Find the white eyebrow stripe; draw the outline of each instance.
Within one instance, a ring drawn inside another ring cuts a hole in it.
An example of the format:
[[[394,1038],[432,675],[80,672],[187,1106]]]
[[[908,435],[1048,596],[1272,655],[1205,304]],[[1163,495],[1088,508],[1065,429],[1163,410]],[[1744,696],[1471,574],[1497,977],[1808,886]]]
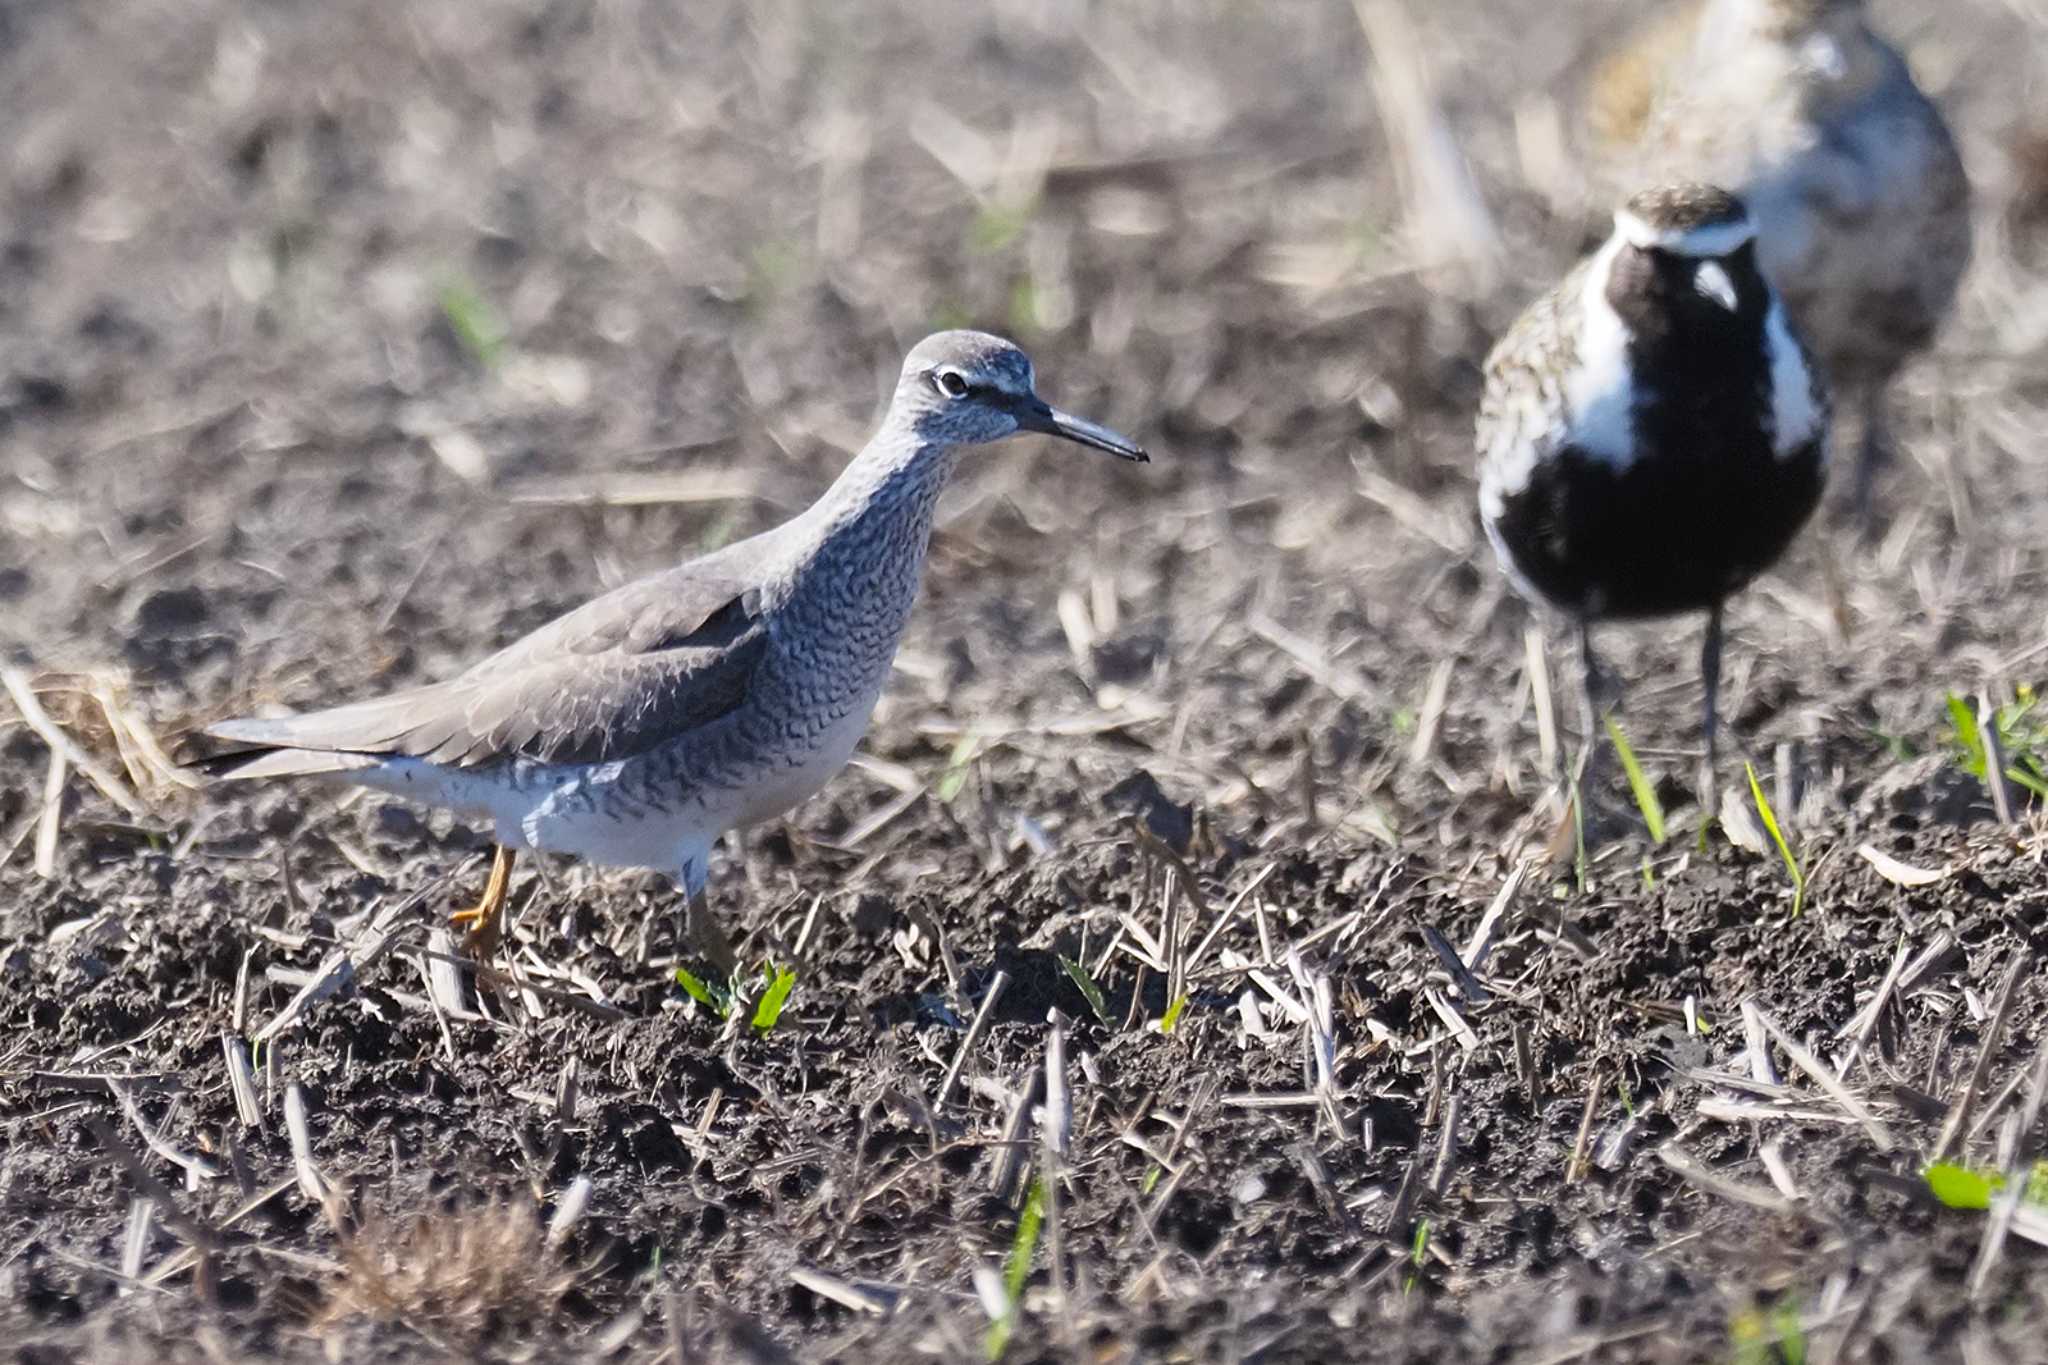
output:
[[[1754,238],[1755,228],[1747,216],[1728,222],[1704,225],[1687,229],[1655,228],[1636,215],[1623,210],[1615,215],[1616,231],[1634,247],[1646,249],[1659,249],[1693,257],[1724,256]]]

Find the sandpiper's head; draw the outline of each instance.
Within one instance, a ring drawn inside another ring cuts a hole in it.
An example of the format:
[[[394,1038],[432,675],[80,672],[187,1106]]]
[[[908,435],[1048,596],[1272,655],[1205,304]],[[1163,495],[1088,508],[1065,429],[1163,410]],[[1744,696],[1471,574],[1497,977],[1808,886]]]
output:
[[[1145,462],[1150,458],[1141,447],[1109,429],[1055,409],[1036,394],[1032,362],[1019,348],[1002,338],[968,329],[937,332],[914,346],[905,361],[892,408],[894,419],[910,422],[920,437],[930,442],[957,445],[987,443],[1021,432],[1043,432],[1132,461]]]
[[[1607,299],[1625,318],[1641,323],[1651,314],[1671,319],[1690,317],[1710,325],[1737,319],[1759,323],[1770,304],[1770,292],[1755,262],[1755,226],[1742,200],[1724,190],[1702,184],[1675,184],[1643,191],[1630,198],[1616,214],[1606,288]]]

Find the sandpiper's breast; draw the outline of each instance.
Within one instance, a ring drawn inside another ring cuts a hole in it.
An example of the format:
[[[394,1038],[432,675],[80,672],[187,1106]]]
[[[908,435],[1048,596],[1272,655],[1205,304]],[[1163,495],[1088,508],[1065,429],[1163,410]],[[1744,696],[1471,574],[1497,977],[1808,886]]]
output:
[[[750,825],[778,817],[816,794],[846,765],[867,729],[879,692],[879,686],[846,708],[837,718],[822,726],[809,725],[803,738],[763,754],[757,777],[735,793],[741,806],[734,814],[735,824]]]

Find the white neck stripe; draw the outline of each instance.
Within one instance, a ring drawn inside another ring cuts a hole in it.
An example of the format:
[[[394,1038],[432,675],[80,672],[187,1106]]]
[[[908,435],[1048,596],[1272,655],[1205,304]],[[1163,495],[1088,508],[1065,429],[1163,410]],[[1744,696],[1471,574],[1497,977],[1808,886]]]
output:
[[[1634,214],[1622,210],[1615,215],[1616,232],[1632,246],[1644,249],[1659,249],[1690,257],[1715,257],[1727,255],[1755,237],[1754,226],[1746,216],[1729,222],[1710,224],[1687,229],[1655,228]]]

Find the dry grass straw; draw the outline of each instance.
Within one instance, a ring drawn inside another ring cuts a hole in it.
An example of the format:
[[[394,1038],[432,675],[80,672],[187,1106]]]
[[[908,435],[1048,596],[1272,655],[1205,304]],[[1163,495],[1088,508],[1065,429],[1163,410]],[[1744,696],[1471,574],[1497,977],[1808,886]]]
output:
[[[313,1325],[321,1331],[364,1319],[403,1324],[434,1342],[474,1341],[508,1325],[550,1321],[581,1276],[581,1268],[564,1261],[550,1246],[535,1209],[527,1201],[516,1200],[424,1214],[403,1221],[375,1217],[342,1236],[340,1269],[328,1283]]]
[[[1499,283],[1502,251],[1498,229],[1444,115],[1431,80],[1430,50],[1406,8],[1386,0],[1356,0],[1355,9],[1371,50],[1370,87],[1382,117],[1404,197],[1409,230],[1415,243],[1432,243],[1448,258],[1437,263],[1449,267],[1438,283],[1457,287],[1469,297],[1484,297]]]

